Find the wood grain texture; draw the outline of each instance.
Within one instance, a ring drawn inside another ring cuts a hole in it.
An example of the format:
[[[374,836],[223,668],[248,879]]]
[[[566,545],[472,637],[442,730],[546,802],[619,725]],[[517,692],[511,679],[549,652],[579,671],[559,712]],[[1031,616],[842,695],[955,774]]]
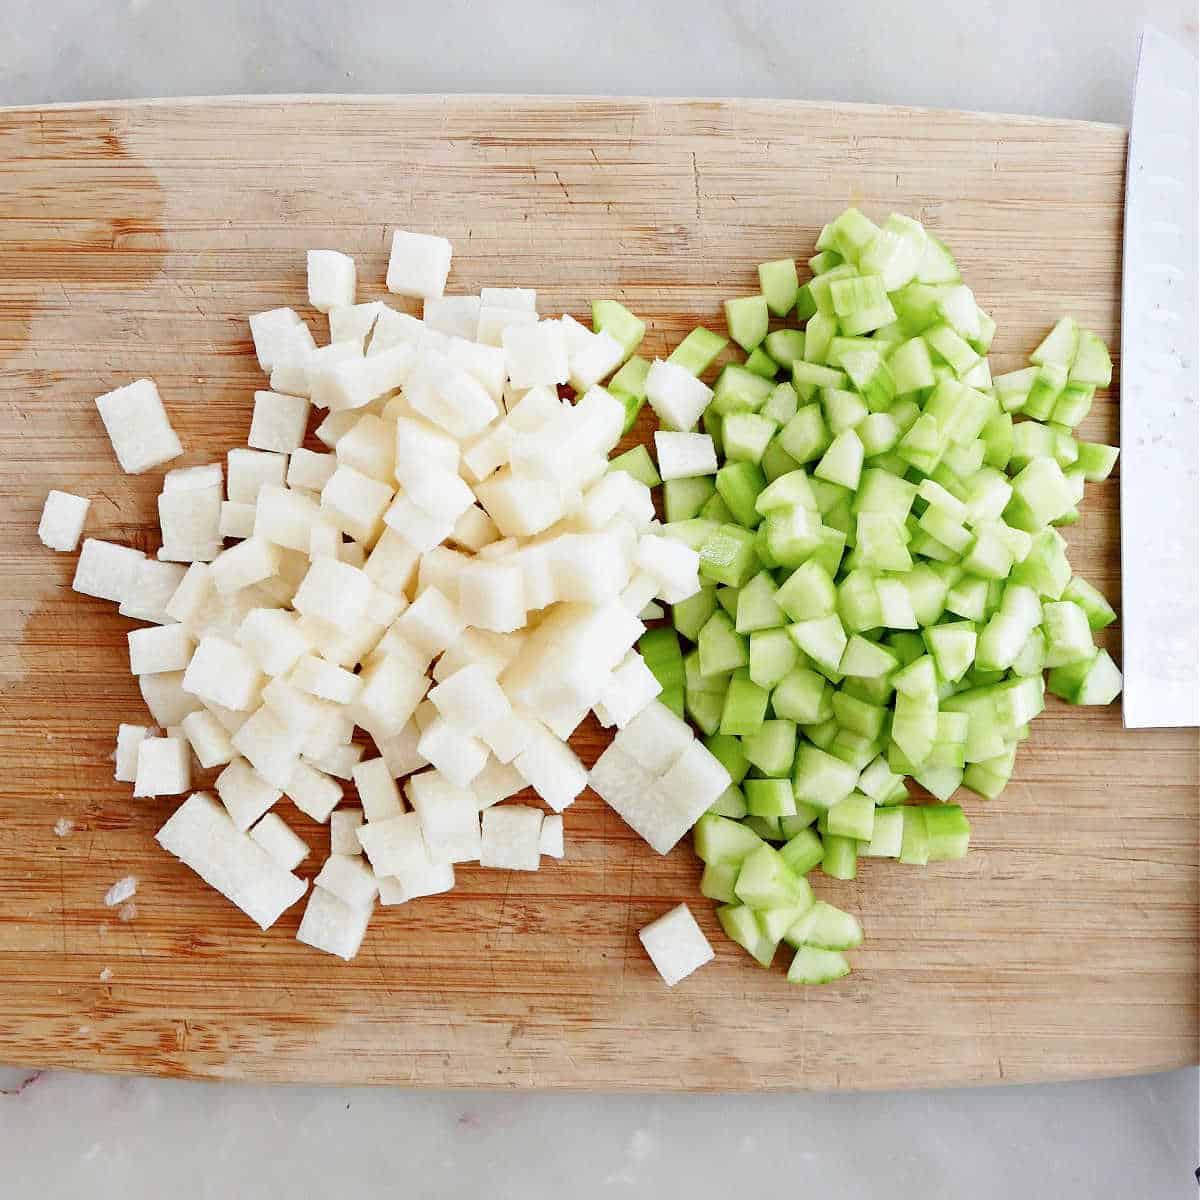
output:
[[[1063,310],[1116,341],[1124,132],[1111,127],[943,113],[758,102],[338,98],[151,103],[0,113],[0,1061],[206,1077],[594,1089],[870,1088],[1091,1076],[1174,1067],[1197,1057],[1197,740],[1194,732],[1123,732],[1118,709],[1072,711],[1054,702],[1021,751],[1015,781],[995,803],[965,798],[975,829],[969,858],[920,870],[867,860],[853,884],[819,879],[819,892],[859,913],[869,934],[849,980],[821,989],[791,989],[778,968],[764,973],[720,936],[690,848],[659,859],[589,793],[567,813],[568,858],[531,876],[463,869],[455,893],[378,913],[359,959],[349,967],[295,944],[298,907],[265,936],[151,841],[173,803],[136,801],[111,778],[115,725],[144,711],[127,669],[124,620],[108,605],[69,592],[74,558],[43,551],[34,532],[48,486],[93,496],[89,533],[154,549],[157,473],[136,479],[119,473],[92,404],[93,396],[143,374],[156,378],[192,463],[214,459],[245,438],[257,372],[244,319],[250,311],[304,301],[304,248],[329,245],[357,256],[364,299],[381,295],[389,230],[396,225],[446,234],[455,244],[452,290],[534,283],[544,311],[585,315],[592,296],[616,295],[649,320],[648,350],[663,350],[696,322],[718,322],[721,299],[754,289],[757,261],[809,253],[820,223],[847,203],[915,214],[950,242],[981,302],[998,320],[994,367],[1011,370]],[[717,961],[671,991],[662,987],[635,938],[638,927],[685,898],[716,945]],[[1083,521],[1068,532],[1075,565],[1119,603],[1117,482],[1089,488]],[[121,924],[101,903],[106,887],[129,871],[140,877],[137,920]],[[1117,436],[1116,387],[1088,416],[1085,434],[1111,441]],[[604,739],[590,726],[576,741],[589,762]],[[300,819],[320,861],[325,835]],[[59,816],[76,823],[68,838],[52,832]]]

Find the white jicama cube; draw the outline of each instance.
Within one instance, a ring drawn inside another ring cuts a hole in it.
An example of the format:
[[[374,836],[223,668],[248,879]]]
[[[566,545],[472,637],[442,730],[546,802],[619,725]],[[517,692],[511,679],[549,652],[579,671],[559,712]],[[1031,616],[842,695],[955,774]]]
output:
[[[285,455],[271,452],[239,448],[234,448],[227,453],[227,499],[240,503],[255,504],[260,490],[264,486],[283,487],[289,462]]]
[[[445,893],[452,890],[456,882],[453,864],[435,864],[431,862],[421,866],[411,867],[399,875],[380,877],[379,883],[381,905],[398,905],[417,898]]]
[[[636,571],[629,583],[620,595],[620,603],[627,611],[639,614],[639,619],[645,620],[642,612],[658,593],[660,583],[658,579],[644,571]]]
[[[412,345],[417,350],[423,345],[438,344],[445,340],[443,335],[428,329],[420,319],[383,305],[376,319],[367,351],[368,357],[402,344]]]
[[[617,444],[622,436],[626,415],[625,406],[604,387],[593,385],[582,396],[572,410],[579,433],[580,442],[587,452],[604,456],[606,460],[604,470],[607,470],[607,455]]]
[[[506,356],[508,377],[514,387],[529,388],[541,385],[556,385],[568,382],[569,370],[566,337],[563,327],[559,321],[548,320],[529,325],[510,325],[504,329],[501,341]]]
[[[676,539],[652,534],[643,534],[639,540],[634,559],[635,566],[658,580],[657,594],[667,603],[678,603],[696,594],[700,590],[699,571],[700,553]]]
[[[415,667],[410,657],[393,653],[374,661],[362,671],[363,688],[354,704],[355,719],[372,733],[390,737],[400,733],[412,716],[426,691],[428,682],[421,667]]]
[[[514,765],[523,778],[554,811],[560,812],[571,804],[587,785],[587,772],[569,746],[548,731],[539,729],[530,743],[514,760]]]
[[[293,604],[296,610],[307,616],[324,621],[342,630],[351,630],[364,618],[372,597],[374,586],[364,571],[332,558],[320,558],[313,561],[294,597]]]
[[[121,615],[162,625],[174,623],[175,618],[167,611],[167,607],[187,572],[187,568],[180,564],[161,562],[156,559],[143,559],[139,565],[137,578],[130,595],[118,608]]]
[[[442,545],[424,553],[420,560],[416,593],[417,597],[430,587],[436,588],[452,603],[457,603],[460,576],[472,561],[468,556]]]
[[[226,596],[276,575],[280,566],[280,548],[265,540],[251,537],[223,551],[211,563],[211,578],[218,592]]]
[[[133,597],[144,556],[141,551],[102,540],[90,538],[84,540],[71,587],[78,593],[121,603]]]
[[[462,461],[468,478],[474,483],[479,483],[510,462],[512,450],[518,435],[506,419],[489,427],[465,448],[462,455]]]
[[[418,744],[418,751],[449,781],[459,787],[466,787],[476,776],[486,763],[489,753],[487,748],[482,742],[458,729],[439,716],[425,728]]]
[[[713,474],[717,473],[717,464],[715,447],[710,435],[702,433],[684,433],[659,430],[654,433],[655,448],[659,472],[664,481]]]
[[[336,896],[345,903],[357,908],[366,907],[372,905],[378,892],[378,883],[373,872],[357,852],[351,855],[333,853],[326,860],[313,882],[316,888],[322,888]]]
[[[395,431],[392,422],[386,421],[372,413],[368,412],[361,415],[356,423],[338,442],[335,453],[336,465],[347,465],[370,477],[391,485],[394,480],[395,461],[394,454]]]
[[[658,852],[665,855],[686,831],[657,791],[657,778],[633,759],[614,741],[600,756],[589,775],[588,784],[620,817]]]
[[[564,703],[557,705],[544,705],[539,711],[538,716],[541,722],[559,739],[565,743],[571,736],[587,716],[589,704]]]
[[[301,690],[326,700],[341,704],[348,704],[356,698],[362,687],[362,681],[357,675],[311,654],[305,654],[294,664],[290,676],[291,683]]]
[[[252,656],[262,671],[267,675],[276,676],[287,673],[302,656],[309,653],[312,648],[310,641],[303,634],[294,614],[279,609],[257,608],[250,611],[244,619],[236,635],[236,642]]]
[[[305,753],[304,758],[324,773],[346,781],[350,780],[354,769],[364,753],[364,748],[361,744],[347,743],[327,750],[320,754]]]
[[[437,350],[422,349],[405,383],[405,396],[414,410],[460,441],[472,437],[482,431],[498,414],[495,401],[481,383],[468,371],[456,366]]]
[[[258,702],[264,680],[263,675],[254,659],[241,647],[219,636],[209,634],[200,640],[184,674],[183,689],[200,699],[212,701],[237,711],[245,711],[253,708]]]
[[[299,492],[289,490],[281,486],[264,484],[258,492],[254,528],[255,537],[298,552],[307,554],[310,544],[313,525],[321,518],[323,510],[309,497]]]
[[[340,465],[321,491],[320,511],[353,539],[369,547],[375,541],[384,512],[392,499],[393,489],[388,485],[372,478],[350,467]]]
[[[335,454],[314,452],[301,447],[294,450],[287,462],[286,483],[289,488],[320,492],[338,466],[338,460]]]
[[[580,396],[609,375],[619,366],[626,356],[623,346],[606,331],[588,335],[592,340],[586,345],[573,350],[569,356],[569,382]]]
[[[238,831],[209,793],[197,792],[188,798],[158,832],[156,839],[162,846],[243,911],[264,930],[268,929],[286,909],[304,894],[308,884],[283,868],[259,845],[247,835]]]
[[[164,728],[173,725],[180,725],[187,715],[203,707],[200,700],[184,690],[182,686],[184,672],[169,672],[138,677],[139,690],[148,709],[155,722]]]
[[[685,903],[681,903],[640,930],[638,935],[656,969],[667,985],[672,986],[715,957],[711,946]]]
[[[695,427],[712,398],[712,390],[698,378],[676,363],[656,359],[651,366],[645,382],[646,398],[662,424],[677,430],[687,431]]]
[[[452,244],[445,238],[396,229],[393,233],[386,282],[387,289],[395,294],[429,300],[443,296],[451,262]]]
[[[184,719],[181,726],[183,733],[202,768],[207,769],[227,764],[232,761],[236,754],[231,741],[229,732],[210,712],[204,710],[189,714]]]
[[[220,799],[236,828],[243,831],[248,829],[273,807],[282,795],[282,790],[274,786],[264,779],[242,758],[235,756],[218,776],[214,785]]]
[[[299,810],[318,823],[325,823],[343,799],[343,792],[340,783],[303,760],[294,762],[283,790]]]
[[[364,357],[361,343],[357,340],[330,344],[314,351],[302,362],[287,368],[280,365],[272,372],[270,381],[272,390],[311,398],[313,405],[324,408],[331,407],[331,398],[336,393],[335,372],[343,365],[363,362]]]
[[[314,524],[311,534],[309,552],[310,561],[322,557],[339,558],[343,544],[343,536],[340,530],[330,522],[323,519]]]
[[[152,728],[121,723],[118,728],[116,746],[114,757],[115,765],[114,780],[132,783],[136,778],[138,748],[141,742],[152,735]]]
[[[480,291],[480,300],[482,305],[536,311],[536,289],[517,287],[482,287]]]
[[[513,870],[534,871],[540,867],[539,843],[543,816],[540,810],[520,805],[488,808],[482,815],[482,832],[479,859],[481,866]]]
[[[256,510],[253,504],[225,501],[221,502],[218,532],[222,538],[230,538],[243,539],[252,537]]]
[[[498,678],[503,669],[519,654],[524,643],[524,632],[498,633],[469,627],[439,658],[433,668],[433,677],[439,684],[466,666],[478,665],[494,678]]]
[[[247,440],[250,447],[269,452],[288,453],[298,448],[304,440],[310,408],[310,401],[303,397],[287,395],[271,391],[255,391],[254,406],[249,435]]]
[[[363,810],[355,808],[339,808],[330,815],[330,842],[332,854],[358,856],[363,852],[357,836],[357,830],[364,822]]]
[[[139,380],[98,397],[95,403],[120,465],[126,473],[140,474],[179,456],[184,451],[170,423],[155,383],[147,378]]]
[[[389,529],[399,534],[419,555],[439,545],[453,533],[455,521],[453,517],[432,515],[423,510],[402,492],[397,495],[382,518]]]
[[[314,348],[311,334],[301,317],[291,308],[285,307],[253,314],[248,319],[256,353],[261,369],[269,374],[277,358],[283,355],[293,354],[306,345],[310,349]]]
[[[310,852],[309,846],[276,813],[268,812],[249,831],[250,838],[268,854],[274,862],[287,871],[294,871]],[[359,849],[355,840],[355,853]]]
[[[423,869],[432,863],[424,839],[419,815],[415,812],[407,812],[387,820],[363,825],[356,831],[359,841],[377,876],[402,876],[406,871]]]
[[[415,724],[410,722],[398,733],[390,737],[373,736],[377,747],[387,766],[389,772],[394,779],[404,776],[427,765],[427,760],[416,750],[420,737],[420,733]]]
[[[504,764],[510,763],[529,746],[537,735],[537,722],[527,715],[513,710],[486,725],[478,732],[479,739],[487,745],[497,760]]]
[[[306,740],[306,732],[303,728],[289,727],[266,705],[253,713],[232,737],[233,745],[250,763],[261,776],[274,786],[285,790],[292,781],[292,774]]]
[[[375,301],[331,307],[327,312],[330,334],[329,343],[353,340],[363,343],[370,334],[379,316],[386,306],[380,301]]]
[[[613,672],[602,691],[597,711],[599,717],[601,706],[603,710],[602,722],[622,729],[658,696],[662,690],[661,684],[645,663],[641,655],[634,652]]]
[[[295,687],[289,681],[276,677],[267,684],[262,693],[262,701],[270,707],[284,724],[309,733],[329,721],[335,720],[339,712],[339,706],[322,700]]]
[[[196,644],[182,625],[172,624],[130,631],[127,635],[131,673],[136,675],[185,670]]]
[[[489,304],[481,305],[475,336],[476,341],[487,346],[501,348],[504,331],[517,326],[535,326],[538,322],[538,314],[533,310]]]
[[[407,788],[408,798],[419,820],[423,838],[431,860],[436,863],[455,863],[475,861],[479,858],[481,838],[480,819],[474,796],[470,791],[455,785],[434,770],[414,775],[409,781]]]
[[[693,740],[657,784],[661,795],[684,815],[690,815],[692,825],[732,783],[727,770],[699,740]]]
[[[479,296],[455,296],[427,299],[423,306],[423,319],[427,327],[450,336],[455,336],[469,340],[474,340],[478,326],[481,302]]]
[[[519,566],[501,561],[489,562],[475,559],[462,572],[459,579],[458,604],[463,620],[473,628],[502,633],[512,632],[522,628],[526,623],[527,613],[524,591],[524,576]]]
[[[473,504],[458,517],[450,536],[450,541],[472,552],[477,552],[485,546],[495,542],[500,535],[492,519],[477,505]]]
[[[382,757],[361,761],[353,770],[353,780],[358,790],[365,818],[369,822],[385,821],[401,814],[404,810],[400,792],[386,760]]]
[[[392,628],[419,651],[427,653],[431,658],[452,644],[463,632],[465,624],[455,605],[437,588],[431,586],[422,592],[397,620]]]
[[[482,811],[524,790],[527,786],[525,780],[511,764],[502,763],[494,759],[490,759],[484,768],[471,783],[470,790],[474,797],[477,808]]]
[[[457,474],[459,469],[460,453],[458,442],[436,425],[420,417],[405,416],[395,419],[394,463],[398,480],[404,482],[403,470],[426,470],[432,467],[439,467],[446,472]]]
[[[216,602],[217,596],[211,573],[211,567],[205,563],[192,563],[185,571],[165,607],[165,611],[172,619],[191,626],[199,622],[210,605]],[[172,566],[178,568],[176,564],[163,564]]]
[[[654,701],[637,714],[617,735],[613,743],[656,778],[664,776],[695,739],[690,726],[659,701]]]
[[[401,613],[408,607],[407,597],[393,595],[373,584],[372,594],[365,617],[366,622],[385,628],[390,627]]]
[[[430,689],[428,697],[445,719],[464,733],[474,736],[511,713],[511,705],[493,675],[481,665],[467,665]]]
[[[316,249],[307,251],[307,278],[309,303],[319,311],[326,313],[336,307],[346,307],[354,304],[356,281],[356,268],[353,258],[337,251]]]
[[[571,602],[601,604],[616,598],[629,580],[629,561],[618,538],[611,533],[598,532],[585,534],[566,534],[550,542],[549,561],[558,599]]]
[[[223,547],[220,531],[221,487],[217,484],[195,488],[165,488],[158,498],[158,511],[163,544],[159,554],[160,559],[185,562],[212,561]]]
[[[189,790],[191,786],[191,763],[188,745],[184,740],[168,737],[148,737],[139,742],[136,772],[133,793],[134,797],[148,797],[179,794]]]
[[[539,840],[539,855],[561,859],[565,856],[564,837],[564,820],[560,814],[547,814],[543,816]]]
[[[309,897],[296,937],[301,943],[348,961],[356,956],[361,946],[373,910],[372,906],[354,907],[320,887],[314,887]]]
[[[654,519],[653,499],[647,486],[624,471],[612,471],[604,476],[585,493],[578,515],[579,521],[588,528],[598,530],[608,527],[614,520],[621,519],[631,522],[636,529],[645,529]]]
[[[558,418],[568,406],[559,398],[556,388],[551,386],[542,386],[522,391],[520,398],[509,408],[506,422],[515,432],[524,433],[537,431]]]
[[[483,387],[499,411],[506,378],[505,359],[502,347],[478,344],[473,338],[451,337],[442,349],[449,362],[471,374]]]
[[[313,401],[329,408],[331,412],[358,410],[386,396],[404,384],[408,377],[416,354],[411,346],[402,344],[365,358],[348,357],[322,370],[319,380],[314,380],[312,392]]]
[[[515,476],[511,468],[505,467],[480,483],[475,487],[475,494],[504,537],[531,537],[553,525],[563,514],[562,496],[558,487],[548,481]]]
[[[38,537],[46,547],[58,551],[73,551],[77,548],[83,529],[91,500],[73,494],[52,489],[47,493],[38,527]]]

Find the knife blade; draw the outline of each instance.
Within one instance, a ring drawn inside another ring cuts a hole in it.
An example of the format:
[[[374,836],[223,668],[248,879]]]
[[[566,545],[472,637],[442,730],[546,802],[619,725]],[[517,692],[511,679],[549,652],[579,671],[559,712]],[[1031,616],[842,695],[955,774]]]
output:
[[[1121,524],[1123,664],[1123,719],[1127,729],[1200,725],[1200,558],[1197,529],[1200,506],[1200,455],[1197,266],[1197,61],[1186,49],[1149,25],[1141,38],[1127,160],[1121,329]]]

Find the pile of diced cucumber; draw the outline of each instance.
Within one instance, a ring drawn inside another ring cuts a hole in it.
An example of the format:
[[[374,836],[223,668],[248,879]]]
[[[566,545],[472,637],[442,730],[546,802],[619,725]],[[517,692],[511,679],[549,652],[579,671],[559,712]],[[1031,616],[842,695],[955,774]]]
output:
[[[666,532],[698,551],[704,588],[672,609],[672,625],[647,631],[639,648],[663,686],[662,701],[697,725],[734,782],[694,830],[704,894],[717,901],[724,931],[765,966],[782,940],[797,948],[788,979],[818,984],[848,973],[844,952],[863,940],[857,919],[815,898],[806,875],[816,867],[837,879],[853,879],[861,855],[918,864],[964,856],[970,824],[953,796],[961,784],[985,799],[999,796],[1048,690],[1072,704],[1108,704],[1121,690],[1121,673],[1092,637],[1116,616],[1098,589],[1073,574],[1058,527],[1076,522],[1086,483],[1103,480],[1115,465],[1117,449],[1078,440],[1073,432],[1112,373],[1103,340],[1064,317],[1034,351],[1028,367],[992,379],[987,357],[996,326],[962,281],[950,250],[916,221],[893,214],[880,227],[852,207],[823,229],[803,287],[792,259],[760,265],[761,293],[726,302],[727,333],[746,358],[723,365],[688,442],[680,443],[670,368],[632,357],[609,383],[633,419],[647,398],[676,441],[659,445],[665,483],[643,445],[613,462],[662,490]],[[698,379],[729,342],[699,327],[666,360]],[[606,301],[594,316],[598,329],[630,318],[620,306]]]

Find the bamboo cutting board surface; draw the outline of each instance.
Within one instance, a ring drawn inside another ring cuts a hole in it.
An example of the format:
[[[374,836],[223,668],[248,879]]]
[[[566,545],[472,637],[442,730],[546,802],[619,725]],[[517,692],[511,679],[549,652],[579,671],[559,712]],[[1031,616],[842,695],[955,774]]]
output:
[[[757,261],[810,254],[819,225],[851,201],[880,218],[893,209],[917,216],[950,243],[982,304],[999,322],[993,366],[1012,370],[1064,310],[1116,343],[1124,132],[1112,127],[934,112],[750,102],[466,98],[306,99],[129,103],[0,113],[0,1062],[223,1078],[604,1089],[871,1088],[1092,1076],[1168,1068],[1197,1060],[1197,739],[1194,732],[1123,732],[1118,708],[1070,710],[1054,701],[1021,751],[1014,783],[991,804],[963,792],[974,830],[969,858],[919,869],[867,860],[852,884],[817,878],[819,894],[860,914],[868,934],[849,979],[822,989],[789,988],[779,967],[765,973],[720,935],[689,847],[659,859],[590,793],[567,812],[568,858],[530,875],[462,869],[456,892],[377,913],[359,959],[348,966],[296,944],[299,905],[265,936],[151,841],[175,801],[136,801],[110,777],[116,723],[145,719],[124,650],[128,623],[109,605],[69,591],[75,557],[44,551],[34,534],[45,490],[55,486],[93,497],[88,534],[155,549],[157,474],[120,474],[91,399],[142,374],[156,378],[192,463],[214,460],[247,435],[251,390],[261,386],[244,317],[284,303],[305,311],[304,248],[333,246],[357,257],[363,298],[380,297],[391,227],[440,232],[455,242],[452,292],[492,285],[536,285],[542,312],[585,315],[592,296],[617,296],[651,323],[645,350],[663,351],[696,322],[720,325],[720,300],[755,289]],[[716,946],[718,960],[672,990],[663,987],[637,942],[636,929],[685,898]],[[1075,566],[1119,603],[1117,481],[1089,489],[1082,522],[1068,532]],[[106,888],[127,872],[139,876],[138,917],[124,924],[102,905]],[[1116,385],[1086,420],[1086,436],[1116,440]],[[324,832],[298,821],[316,852],[301,871],[312,874],[327,850]],[[589,764],[605,740],[591,725],[575,741]]]

